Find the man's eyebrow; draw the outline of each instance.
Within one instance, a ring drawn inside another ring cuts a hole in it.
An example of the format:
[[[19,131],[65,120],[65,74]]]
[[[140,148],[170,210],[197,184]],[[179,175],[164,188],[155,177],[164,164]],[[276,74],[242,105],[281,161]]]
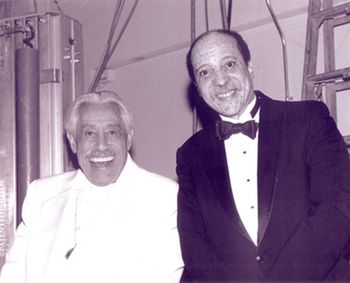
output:
[[[113,122],[109,123],[106,123],[106,126],[111,126],[122,127],[122,122]]]
[[[94,127],[94,125],[89,123],[90,124],[85,124],[81,126],[81,129],[90,128]]]
[[[208,64],[203,64],[194,69],[195,74],[197,71],[198,73],[198,70],[202,69],[204,67],[210,67],[210,65]]]
[[[223,57],[219,60],[221,61],[232,60],[236,60],[236,61],[240,59],[238,58],[240,57],[232,55],[228,55],[228,56]],[[194,68],[194,71],[195,73],[199,70],[204,67],[211,67],[210,64],[206,63],[200,65],[196,68]]]

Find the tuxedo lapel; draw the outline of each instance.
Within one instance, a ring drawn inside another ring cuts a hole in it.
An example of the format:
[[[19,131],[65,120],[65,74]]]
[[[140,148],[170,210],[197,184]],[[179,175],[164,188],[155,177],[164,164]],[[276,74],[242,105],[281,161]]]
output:
[[[208,137],[202,151],[203,163],[212,188],[213,188],[215,195],[221,205],[223,210],[236,227],[241,234],[250,240],[250,238],[240,218],[235,205],[232,192],[229,175],[227,164],[226,154],[225,150],[224,141],[220,141],[215,135],[215,131],[214,127],[207,129]]]
[[[265,233],[268,224],[273,203],[273,197],[276,177],[277,175],[277,166],[281,144],[281,140],[284,121],[284,104],[279,103],[278,105],[272,100],[261,93],[257,91],[256,95],[260,105],[259,133],[258,150],[258,204],[259,214],[258,243],[260,243]],[[201,145],[203,162],[208,177],[216,197],[220,203],[224,211],[238,229],[240,233],[250,240],[249,236],[240,218],[235,205],[232,192],[227,164],[226,154],[224,142],[215,137],[215,127],[208,127],[206,130],[205,144]]]
[[[260,93],[257,93],[257,97],[260,101],[261,108],[260,111],[259,134],[258,151],[258,202],[259,216],[258,239],[258,243],[260,243],[265,233],[268,224],[273,203],[273,199],[275,184],[277,173],[277,164],[278,164],[282,133],[284,121],[284,112],[282,104],[275,105],[272,100]]]

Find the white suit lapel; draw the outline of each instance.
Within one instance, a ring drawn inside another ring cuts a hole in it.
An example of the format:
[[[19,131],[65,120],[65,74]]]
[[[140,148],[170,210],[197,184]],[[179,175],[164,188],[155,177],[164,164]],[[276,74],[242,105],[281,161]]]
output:
[[[73,247],[75,243],[74,234],[75,236],[75,213],[77,196],[77,192],[74,190],[70,190],[64,192],[55,198],[53,202],[56,206],[58,205],[61,209],[57,209],[51,213],[48,213],[48,218],[50,214],[56,221],[57,228],[55,231],[55,235],[52,240],[52,244],[51,251],[48,258],[47,269],[48,274],[52,275],[52,278],[59,278],[60,274],[63,274],[67,261],[66,255],[67,251]],[[48,279],[48,283],[52,281]],[[49,208],[45,209],[48,212]],[[54,209],[54,206],[51,207]]]

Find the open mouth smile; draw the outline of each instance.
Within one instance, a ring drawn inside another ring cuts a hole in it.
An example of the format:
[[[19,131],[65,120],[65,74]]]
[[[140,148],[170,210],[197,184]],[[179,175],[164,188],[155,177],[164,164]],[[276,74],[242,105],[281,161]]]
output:
[[[105,169],[106,168],[111,164],[114,159],[114,157],[112,156],[107,156],[105,157],[92,157],[89,159],[92,164],[95,168]]]
[[[217,99],[221,100],[225,100],[230,98],[238,94],[239,90],[238,89],[234,89],[234,90],[228,92],[222,93],[216,95]]]
[[[115,158],[112,156],[107,156],[105,157],[94,157],[90,158],[90,161],[93,163],[103,163],[112,161]]]

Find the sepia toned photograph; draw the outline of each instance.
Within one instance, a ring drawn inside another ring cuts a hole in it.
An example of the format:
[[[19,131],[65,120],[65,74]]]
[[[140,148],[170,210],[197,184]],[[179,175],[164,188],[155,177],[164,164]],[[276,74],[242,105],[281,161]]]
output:
[[[221,283],[350,282],[350,1],[342,0],[0,0],[0,283]]]

